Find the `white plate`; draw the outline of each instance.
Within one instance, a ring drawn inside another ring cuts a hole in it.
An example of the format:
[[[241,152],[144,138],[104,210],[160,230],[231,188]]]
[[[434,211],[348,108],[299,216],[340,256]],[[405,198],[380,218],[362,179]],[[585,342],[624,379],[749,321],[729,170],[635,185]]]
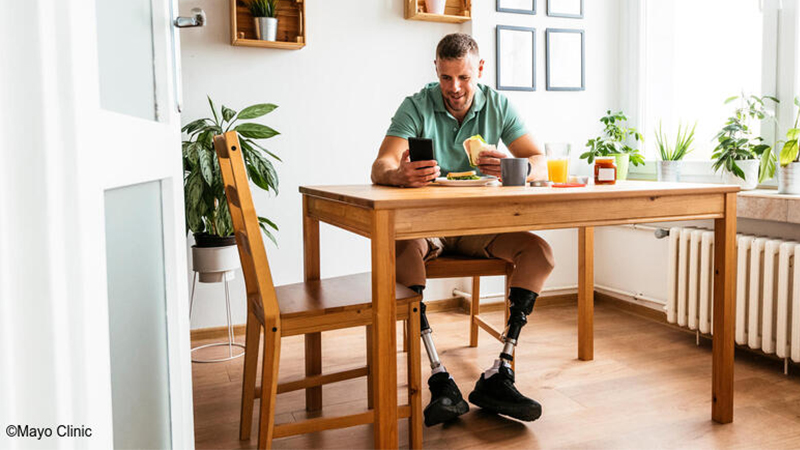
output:
[[[434,181],[437,185],[446,186],[465,187],[472,186],[483,186],[489,183],[497,180],[497,176],[485,176],[480,179],[476,180],[449,180],[443,177],[438,178]]]

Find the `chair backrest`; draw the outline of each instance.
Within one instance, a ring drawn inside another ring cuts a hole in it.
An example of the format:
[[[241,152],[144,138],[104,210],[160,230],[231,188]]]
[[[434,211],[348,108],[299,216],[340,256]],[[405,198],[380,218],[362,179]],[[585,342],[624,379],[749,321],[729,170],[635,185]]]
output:
[[[214,137],[214,143],[225,188],[225,192],[232,220],[247,292],[248,313],[253,313],[262,324],[279,324],[280,313],[274,286],[258,219],[252,198],[241,146],[236,131],[231,131]]]

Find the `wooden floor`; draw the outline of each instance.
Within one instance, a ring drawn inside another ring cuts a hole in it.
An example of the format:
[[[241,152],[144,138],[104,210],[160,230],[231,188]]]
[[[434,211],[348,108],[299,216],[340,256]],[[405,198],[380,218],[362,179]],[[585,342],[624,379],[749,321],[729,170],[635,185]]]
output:
[[[576,306],[538,307],[522,334],[522,341],[517,353],[517,388],[543,404],[543,417],[533,423],[523,423],[488,414],[471,405],[470,412],[451,424],[424,429],[424,448],[547,448],[641,449],[646,448],[800,448],[800,378],[795,367],[791,376],[783,376],[783,363],[736,351],[734,424],[720,425],[711,422],[711,342],[695,343],[695,336],[616,309],[609,305],[597,304],[595,314],[595,361],[583,362],[576,360]],[[227,363],[193,364],[196,448],[255,448],[257,430],[250,441],[238,441],[238,428],[242,365],[242,359]],[[454,311],[429,314],[435,340],[443,361],[466,397],[483,369],[491,364],[501,349],[499,343],[482,333],[479,348],[468,348],[468,315]],[[370,448],[372,444],[372,425],[275,440],[274,448]],[[365,340],[362,329],[323,333],[323,368],[346,368],[364,364]],[[357,379],[324,387],[325,416],[366,407],[366,381]],[[300,375],[303,368],[303,337],[284,338],[281,359],[281,379]],[[306,417],[302,392],[278,395],[277,422],[288,422]],[[400,421],[401,446],[407,446],[406,422]],[[492,323],[501,324],[502,312],[486,314]],[[423,366],[423,381],[429,374],[427,360]],[[430,399],[426,389],[422,405]],[[398,367],[404,368],[403,359],[398,359]],[[406,398],[401,388],[401,403]]]

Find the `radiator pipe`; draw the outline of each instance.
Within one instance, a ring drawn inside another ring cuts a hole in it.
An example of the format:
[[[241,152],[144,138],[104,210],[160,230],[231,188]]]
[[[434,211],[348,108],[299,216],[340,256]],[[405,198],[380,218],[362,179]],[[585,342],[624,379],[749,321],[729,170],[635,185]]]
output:
[[[657,310],[665,310],[666,306],[665,301],[639,293],[630,292],[603,286],[595,285],[595,290],[604,291],[610,293],[632,298],[644,302],[653,304]],[[546,288],[542,290],[542,294],[550,293],[554,292],[573,293],[577,292],[577,286],[564,286],[560,287]],[[457,288],[453,288],[452,295],[457,297],[472,298],[472,293],[461,290]],[[482,300],[493,298],[504,298],[504,293],[493,293],[491,294],[482,295],[478,298]]]
[[[651,226],[639,224],[628,224],[624,225],[619,225],[622,227],[646,231],[652,231],[657,239],[662,239],[669,236],[669,230],[665,228]]]

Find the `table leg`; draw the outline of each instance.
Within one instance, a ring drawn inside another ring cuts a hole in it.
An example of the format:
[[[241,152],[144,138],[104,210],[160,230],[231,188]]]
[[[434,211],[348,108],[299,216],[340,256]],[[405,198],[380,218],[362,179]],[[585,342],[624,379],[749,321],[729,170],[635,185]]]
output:
[[[579,269],[578,292],[578,359],[585,361],[593,360],[593,319],[594,285],[594,227],[580,227],[578,231],[579,237],[579,257],[578,261]]]
[[[735,264],[736,208],[737,197],[735,193],[725,195],[724,217],[715,221],[715,255],[713,321],[712,378],[712,419],[719,423],[729,423],[733,421],[733,384],[734,362],[734,288],[735,284],[734,273]]]
[[[303,196],[303,208],[304,212],[303,219],[304,263],[304,279],[308,281],[320,279],[320,256],[319,221],[310,217],[308,213],[308,198]],[[305,334],[305,370],[306,376],[320,375],[322,371],[321,332]],[[322,407],[322,386],[307,388],[305,393],[306,401],[306,410],[311,411],[319,411]]]
[[[376,210],[372,213],[371,236],[373,337],[372,359],[374,372],[373,379],[373,396],[375,416],[374,431],[374,448],[387,449],[398,447],[398,418],[396,342],[396,293],[394,211]]]

